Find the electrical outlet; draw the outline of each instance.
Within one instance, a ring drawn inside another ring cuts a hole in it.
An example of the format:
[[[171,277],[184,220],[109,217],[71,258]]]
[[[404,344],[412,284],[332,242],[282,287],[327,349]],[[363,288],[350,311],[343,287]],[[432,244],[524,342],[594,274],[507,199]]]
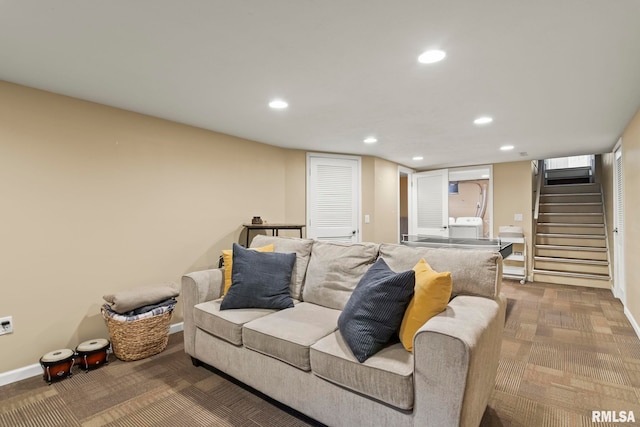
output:
[[[0,318],[0,335],[8,334],[13,333],[13,323],[12,316],[10,316],[6,317]]]

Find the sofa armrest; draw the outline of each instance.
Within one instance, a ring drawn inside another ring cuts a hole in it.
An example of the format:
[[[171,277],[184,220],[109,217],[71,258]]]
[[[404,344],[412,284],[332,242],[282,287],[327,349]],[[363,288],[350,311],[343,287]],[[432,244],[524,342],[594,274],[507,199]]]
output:
[[[184,342],[185,352],[195,357],[195,332],[196,328],[194,318],[194,306],[200,303],[213,300],[220,297],[224,288],[224,268],[219,268],[194,272],[183,276],[181,281],[182,289],[183,314],[184,328]]]
[[[501,294],[497,300],[475,296],[458,296],[451,300],[445,311],[432,318],[420,328],[414,337],[414,349],[415,425],[444,426],[478,426],[481,420],[494,386],[499,360],[506,308],[506,298]]]

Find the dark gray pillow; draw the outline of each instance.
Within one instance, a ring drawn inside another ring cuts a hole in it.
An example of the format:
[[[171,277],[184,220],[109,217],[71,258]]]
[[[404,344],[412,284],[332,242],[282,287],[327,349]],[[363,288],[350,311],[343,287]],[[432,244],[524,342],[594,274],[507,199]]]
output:
[[[407,307],[414,293],[415,279],[415,272],[411,270],[400,273],[393,272],[387,265],[383,259],[379,258],[363,276],[353,292],[338,320],[338,326],[342,336],[358,361],[362,363],[368,358],[383,348],[397,334]]]
[[[290,295],[290,289],[291,275],[296,258],[296,254],[290,253],[260,252],[246,249],[234,242],[233,247],[232,280],[230,288],[221,303],[220,309],[249,308],[283,309],[295,306]]]

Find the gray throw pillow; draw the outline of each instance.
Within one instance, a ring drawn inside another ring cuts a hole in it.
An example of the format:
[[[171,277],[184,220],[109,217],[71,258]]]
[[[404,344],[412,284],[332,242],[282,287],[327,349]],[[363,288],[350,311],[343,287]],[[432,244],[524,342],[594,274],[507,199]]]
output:
[[[415,279],[415,272],[411,270],[400,273],[394,273],[380,257],[364,275],[354,290],[338,320],[338,326],[342,336],[358,361],[362,363],[383,348],[397,334],[407,307],[414,293]]]
[[[253,308],[282,309],[294,306],[289,287],[293,268],[297,255],[292,253],[260,252],[246,249],[239,245],[234,243],[233,248],[232,283],[220,306],[221,310],[237,308]]]

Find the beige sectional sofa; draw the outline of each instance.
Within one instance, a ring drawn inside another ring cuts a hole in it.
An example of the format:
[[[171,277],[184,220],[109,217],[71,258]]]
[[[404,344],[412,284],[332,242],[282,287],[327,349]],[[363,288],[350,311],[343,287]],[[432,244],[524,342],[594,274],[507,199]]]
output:
[[[498,253],[487,251],[411,247],[392,244],[355,243],[335,243],[302,239],[256,236],[250,246],[257,247],[273,243],[275,252],[297,253],[290,289],[295,306],[284,310],[254,309],[219,310],[224,280],[223,269],[200,271],[185,275],[182,280],[185,350],[197,366],[202,362],[220,370],[261,392],[325,424],[333,426],[479,426],[495,382],[507,301],[500,293],[502,274],[502,258]],[[445,311],[430,319],[414,336],[414,351],[410,354],[399,342],[391,344],[361,364],[356,360],[338,331],[337,320],[358,281],[378,257],[382,257],[391,269],[398,272],[409,270],[423,257],[435,271],[450,271],[453,283],[452,297]]]

